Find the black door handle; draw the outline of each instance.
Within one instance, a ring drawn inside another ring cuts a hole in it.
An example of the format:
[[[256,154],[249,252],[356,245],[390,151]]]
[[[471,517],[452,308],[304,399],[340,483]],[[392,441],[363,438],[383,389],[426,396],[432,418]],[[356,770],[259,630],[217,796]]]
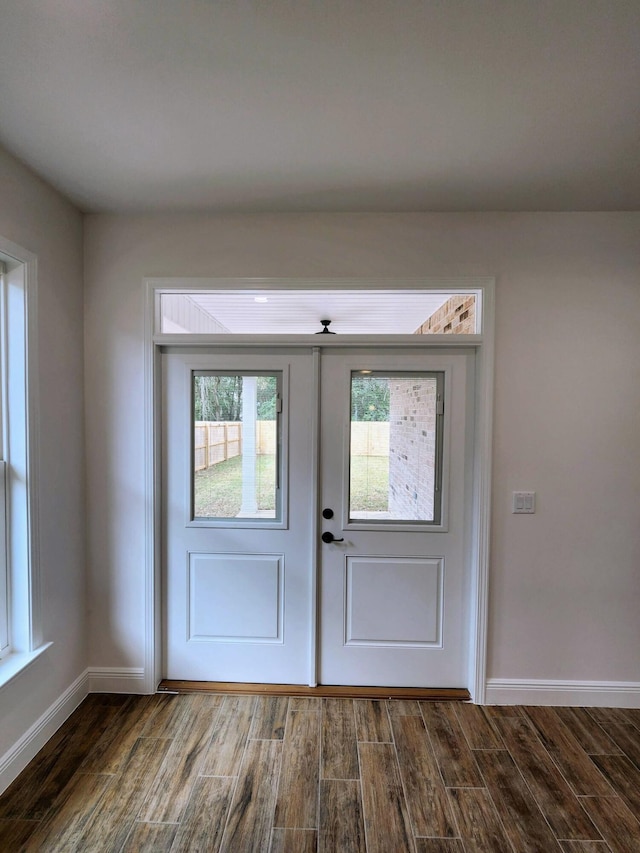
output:
[[[321,536],[322,541],[328,544],[334,542],[341,542],[345,540],[342,538],[335,538],[333,534],[329,531],[324,531]]]

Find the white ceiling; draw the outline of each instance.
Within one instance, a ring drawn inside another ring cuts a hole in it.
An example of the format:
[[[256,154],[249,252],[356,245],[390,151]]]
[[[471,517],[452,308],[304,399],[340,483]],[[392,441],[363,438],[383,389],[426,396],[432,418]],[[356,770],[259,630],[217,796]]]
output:
[[[287,290],[208,291],[190,292],[188,297],[233,334],[313,334],[322,330],[321,319],[331,319],[330,331],[339,334],[413,334],[421,324],[449,299],[451,294],[432,291],[406,290]]]
[[[87,211],[298,211],[617,210],[640,209],[640,0],[2,0],[0,7],[0,141]]]

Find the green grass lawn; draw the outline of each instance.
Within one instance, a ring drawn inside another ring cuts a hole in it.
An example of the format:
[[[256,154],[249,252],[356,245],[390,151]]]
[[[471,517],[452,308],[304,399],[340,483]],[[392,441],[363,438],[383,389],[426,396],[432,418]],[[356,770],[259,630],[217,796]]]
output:
[[[238,456],[195,474],[194,482],[195,496],[195,517],[206,518],[231,518],[237,516],[241,505],[242,475],[242,458]],[[387,457],[359,456],[351,459],[351,512],[365,512],[386,511],[388,507],[388,492],[389,462]],[[275,457],[271,455],[261,455],[257,457],[258,473],[258,510],[275,510]]]
[[[351,458],[350,495],[350,512],[383,512],[388,510],[389,485],[389,459],[385,456],[355,456]]]
[[[196,472],[194,479],[194,516],[204,518],[229,518],[236,517],[240,511],[242,492],[242,456],[238,456],[213,466],[205,471]],[[257,459],[258,510],[275,510],[275,457],[271,455],[259,455]]]

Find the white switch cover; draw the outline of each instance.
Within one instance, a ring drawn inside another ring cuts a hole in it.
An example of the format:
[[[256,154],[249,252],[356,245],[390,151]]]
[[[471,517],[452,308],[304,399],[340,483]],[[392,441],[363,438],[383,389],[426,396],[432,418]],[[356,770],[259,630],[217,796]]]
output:
[[[516,491],[518,492],[513,492],[512,513],[521,514],[530,514],[535,513],[535,501],[536,493],[531,491]]]

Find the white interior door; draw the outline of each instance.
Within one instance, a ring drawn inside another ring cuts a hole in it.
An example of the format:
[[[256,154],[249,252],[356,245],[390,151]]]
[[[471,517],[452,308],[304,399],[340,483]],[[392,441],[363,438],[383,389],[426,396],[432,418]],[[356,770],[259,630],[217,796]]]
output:
[[[319,680],[325,684],[467,687],[468,586],[466,582],[465,518],[468,502],[470,429],[466,426],[471,388],[470,356],[331,350],[322,355],[322,513],[324,538],[334,535],[337,541],[322,543],[321,571]]]
[[[316,470],[310,427],[318,412],[310,350],[219,352],[209,355],[167,354],[163,356],[163,463],[164,645],[165,677],[173,679],[292,683],[313,683],[317,673],[322,684],[467,687],[468,584],[466,572],[471,446],[472,355],[325,349],[321,355],[320,446],[320,508],[326,517],[314,518]],[[318,556],[318,637],[312,636],[316,580],[311,569]],[[319,535],[332,534],[337,541],[323,542]]]
[[[308,487],[312,459],[308,424],[313,405],[310,382],[311,353],[253,352],[207,355],[163,354],[163,457],[164,651],[165,677],[172,679],[283,683],[309,682],[311,577],[310,558],[312,543]]]

